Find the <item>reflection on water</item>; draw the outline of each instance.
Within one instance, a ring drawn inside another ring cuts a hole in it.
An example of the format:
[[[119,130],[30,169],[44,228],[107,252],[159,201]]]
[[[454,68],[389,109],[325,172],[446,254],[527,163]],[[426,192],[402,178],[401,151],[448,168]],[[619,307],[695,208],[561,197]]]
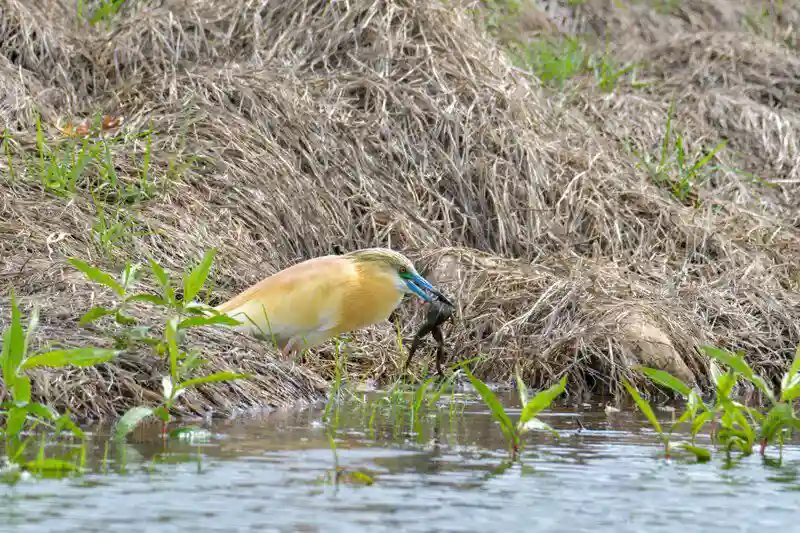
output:
[[[133,433],[128,443],[120,448],[102,438],[107,428],[97,428],[87,453],[88,473],[82,477],[24,482],[1,488],[0,531],[138,531],[380,532],[533,531],[697,532],[762,531],[775,526],[791,532],[798,507],[800,449],[786,446],[781,462],[753,455],[728,466],[718,457],[708,464],[665,462],[653,433],[632,413],[607,414],[601,410],[559,410],[545,413],[540,417],[562,433],[558,443],[548,434],[529,435],[521,464],[508,465],[502,433],[482,405],[473,402],[452,413],[447,405],[422,411],[420,423],[412,429],[406,416],[392,415],[386,403],[367,403],[341,409],[335,450],[339,468],[370,475],[375,483],[331,483],[335,460],[319,410],[275,412],[267,416],[215,422],[206,427],[213,433],[207,441],[162,443],[149,428]]]

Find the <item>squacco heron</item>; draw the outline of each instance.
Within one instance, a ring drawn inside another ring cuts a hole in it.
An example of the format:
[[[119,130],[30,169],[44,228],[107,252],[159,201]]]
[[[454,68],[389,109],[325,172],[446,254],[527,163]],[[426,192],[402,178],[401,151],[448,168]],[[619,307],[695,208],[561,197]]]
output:
[[[278,343],[283,358],[301,350],[303,346],[310,348],[339,335],[386,320],[398,306],[405,295],[412,293],[429,302],[437,298],[451,305],[450,301],[419,274],[410,260],[400,253],[386,248],[367,248],[340,255],[329,255],[303,261],[267,277],[214,309],[240,322],[235,330]]]

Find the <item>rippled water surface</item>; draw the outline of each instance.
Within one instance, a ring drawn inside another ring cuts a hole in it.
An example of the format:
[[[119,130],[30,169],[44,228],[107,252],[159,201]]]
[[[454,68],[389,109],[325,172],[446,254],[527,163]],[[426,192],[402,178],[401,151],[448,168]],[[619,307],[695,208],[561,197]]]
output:
[[[559,531],[672,532],[794,531],[800,511],[800,449],[787,446],[779,463],[777,449],[771,449],[773,461],[766,461],[756,454],[730,465],[718,455],[710,464],[662,460],[655,436],[636,413],[608,413],[596,408],[547,411],[541,418],[561,432],[560,443],[547,434],[529,435],[521,464],[508,465],[502,434],[483,405],[469,401],[452,411],[445,401],[442,407],[425,410],[415,433],[406,412],[400,417],[374,396],[375,403],[343,407],[339,415],[336,449],[339,467],[348,472],[360,471],[373,477],[373,484],[351,483],[345,474],[339,484],[333,483],[335,464],[320,408],[210,423],[211,438],[199,445],[172,440],[165,444],[144,431],[132,434],[124,448],[107,447],[98,431],[87,453],[90,472],[80,477],[22,481],[12,486],[1,486],[0,531],[133,532],[205,531],[314,532],[394,531],[425,532]],[[506,405],[514,405],[513,398],[503,397]]]

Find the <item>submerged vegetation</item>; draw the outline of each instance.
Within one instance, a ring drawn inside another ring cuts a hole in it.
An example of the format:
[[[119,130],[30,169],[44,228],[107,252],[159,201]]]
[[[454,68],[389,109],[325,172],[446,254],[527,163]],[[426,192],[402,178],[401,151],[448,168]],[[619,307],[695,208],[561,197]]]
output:
[[[445,400],[456,411],[456,389],[468,382],[490,411],[515,463],[531,431],[559,435],[538,416],[562,396],[608,395],[633,400],[652,425],[670,458],[682,453],[708,462],[716,445],[728,458],[789,441],[798,425],[795,403],[800,392],[800,237],[797,213],[800,182],[798,8],[784,3],[767,14],[745,1],[645,2],[560,1],[548,11],[539,2],[487,1],[454,5],[438,1],[266,2],[192,0],[178,7],[147,0],[80,2],[0,0],[0,92],[7,96],[0,106],[0,309],[3,325],[1,418],[7,459],[18,471],[80,471],[85,455],[63,460],[46,455],[46,438],[85,439],[80,422],[112,417],[118,442],[152,419],[161,423],[163,438],[183,438],[199,428],[184,419],[259,407],[328,401],[323,418],[334,459],[333,481],[375,483],[373,476],[337,464],[337,413],[342,401],[363,402],[369,414],[386,407],[405,434],[418,437],[425,410]],[[269,273],[306,257],[377,244],[403,248],[427,276],[455,296],[458,320],[448,329],[448,378],[427,377],[431,358],[418,356],[408,372],[424,376],[412,389],[404,384],[404,339],[420,320],[410,306],[400,309],[396,323],[361,331],[305,355],[302,365],[277,360],[271,347],[228,331],[229,320],[203,312]],[[665,430],[649,401],[666,388],[684,399],[684,409]],[[522,410],[515,421],[486,383],[514,383]],[[378,404],[365,401],[351,386],[363,379],[390,387]]]

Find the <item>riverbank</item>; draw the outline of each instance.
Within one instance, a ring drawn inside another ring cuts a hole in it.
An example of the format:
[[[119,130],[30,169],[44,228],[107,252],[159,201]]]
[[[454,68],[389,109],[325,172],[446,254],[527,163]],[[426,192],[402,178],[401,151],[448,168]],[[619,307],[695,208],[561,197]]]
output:
[[[88,281],[67,259],[75,257],[119,277],[126,263],[143,265],[139,290],[159,294],[159,282],[149,270],[151,258],[175,281],[200,262],[207,249],[216,250],[207,285],[197,296],[213,305],[293,262],[342,249],[389,245],[408,253],[424,274],[460,303],[456,324],[447,327],[449,363],[484,355],[471,370],[488,381],[511,381],[517,363],[529,385],[543,388],[567,374],[570,394],[624,394],[621,377],[646,385],[630,367],[640,363],[664,369],[708,391],[710,366],[694,347],[707,344],[743,351],[753,368],[777,384],[800,342],[800,227],[797,213],[800,158],[795,126],[800,126],[796,7],[763,16],[754,27],[748,2],[694,2],[667,12],[642,4],[616,10],[599,1],[519,11],[467,2],[460,6],[423,1],[310,2],[259,9],[244,0],[219,4],[196,0],[168,8],[145,2],[124,2],[118,12],[76,14],[74,2],[50,0],[35,7],[9,0],[3,4],[0,120],[8,127],[0,159],[0,317],[7,328],[12,288],[28,318],[33,303],[40,305],[40,327],[30,346],[114,346],[120,327],[109,315],[88,326],[78,322],[90,309],[119,300],[113,290]],[[250,371],[257,379],[206,384],[183,395],[174,408],[192,413],[317,401],[335,371],[333,343],[309,353],[303,365],[276,363],[269,348],[210,325],[189,333],[187,342],[210,362],[207,371]],[[166,360],[146,344],[134,343],[113,360],[91,367],[31,370],[32,397],[57,409],[91,417],[115,414],[161,396]],[[385,324],[351,335],[346,371],[353,380],[394,381],[405,359],[394,324]],[[397,315],[401,338],[410,339],[422,318],[419,306],[404,304]],[[417,376],[433,364],[431,350],[420,350],[412,369]],[[152,302],[136,302],[130,313],[156,323]],[[599,28],[618,36],[605,49]],[[80,124],[97,114],[97,132]]]

